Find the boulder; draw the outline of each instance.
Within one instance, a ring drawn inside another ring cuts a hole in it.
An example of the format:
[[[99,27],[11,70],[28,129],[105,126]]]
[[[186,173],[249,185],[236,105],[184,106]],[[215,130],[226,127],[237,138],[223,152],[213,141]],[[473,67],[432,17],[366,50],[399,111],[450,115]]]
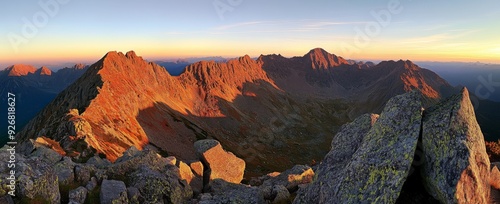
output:
[[[101,169],[97,169],[95,173],[95,178],[96,178],[98,183],[100,183],[104,180],[108,179],[107,170]]]
[[[475,116],[474,109],[470,100],[468,91],[465,87],[460,93],[449,98],[430,108],[424,112],[422,131],[422,148],[425,156],[425,160],[421,171],[425,187],[433,197],[443,203],[487,203],[489,198],[490,188],[489,181],[490,164],[485,147],[484,138]]]
[[[127,190],[124,182],[123,181],[111,180],[103,180],[100,191],[100,203],[103,204],[124,204],[128,203]]]
[[[204,169],[203,165],[201,161],[194,161],[196,162],[191,162],[189,165],[191,168],[193,172],[196,176],[203,177],[203,173]]]
[[[193,172],[189,165],[188,165],[182,161],[179,161],[179,167],[178,165],[179,170],[180,178],[186,180],[187,182],[191,187],[193,191],[193,193],[197,195],[198,194],[203,190],[203,177],[201,176],[196,176]]]
[[[285,186],[280,185],[277,185],[273,186],[271,194],[272,195],[272,199],[271,199],[273,204],[287,204],[291,202],[290,198],[290,194],[288,190]]]
[[[491,187],[495,188],[496,190],[500,190],[500,173],[499,169],[495,166],[494,166],[491,171],[490,174],[490,183]]]
[[[94,166],[86,165],[76,165],[74,170],[75,174],[75,180],[78,182],[85,184],[89,181],[91,177],[91,173],[96,170],[92,167]]]
[[[130,187],[128,188],[127,189],[127,193],[129,201],[129,203],[134,204],[139,204],[144,203],[144,199],[140,193],[139,189],[138,189],[134,187]]]
[[[48,161],[37,158],[31,158],[24,160],[18,157],[17,163],[16,178],[17,176],[16,196],[30,199],[41,198],[50,203],[60,203],[61,196],[59,190],[59,184],[57,174],[54,170],[52,164],[46,163]]]
[[[97,179],[96,177],[91,177],[89,181],[87,183],[85,187],[88,191],[92,191],[95,187],[97,187],[98,184]]]
[[[272,187],[278,185],[283,186],[291,192],[296,192],[298,185],[311,183],[314,176],[314,172],[310,166],[304,165],[295,165],[294,167],[283,172],[278,174],[274,174],[273,178],[271,176],[263,182],[262,186],[268,186]]]
[[[410,171],[419,136],[422,113],[421,97],[419,92],[414,91],[394,97],[388,101],[380,116],[367,114],[359,117],[349,124],[344,125],[333,139],[331,149],[319,166],[314,181],[306,187],[301,189],[293,203],[394,203],[397,198]]]
[[[178,165],[179,170],[180,178],[186,180],[189,185],[195,176],[192,171],[190,167],[185,163],[183,161],[179,161],[179,167]]]
[[[84,203],[87,196],[88,190],[84,187],[81,186],[75,189],[70,191],[69,194],[69,203],[76,204],[82,204]]]
[[[27,158],[24,155],[16,153],[15,156],[16,161],[15,174],[14,176],[16,179],[15,193],[18,198],[24,198],[25,202],[30,202],[36,199],[39,201],[49,203],[60,203],[61,197],[59,190],[58,176],[54,170],[53,166],[54,165],[47,160],[35,157]],[[9,161],[12,155],[10,153],[10,147],[6,145],[0,148],[0,197],[7,196],[2,198],[0,203],[9,203],[12,199],[7,194],[12,188],[8,186],[11,180],[6,178],[11,177],[10,170],[8,167]],[[47,154],[52,155],[52,152]],[[52,150],[48,149],[47,152]]]
[[[86,164],[92,165],[98,168],[104,168],[112,164],[109,160],[101,158],[100,157],[96,155],[87,160]]]
[[[36,147],[35,151],[30,154],[29,157],[36,157],[42,159],[50,164],[54,164],[62,160],[63,156],[55,151],[51,149],[44,146],[40,146]]]
[[[136,146],[130,146],[123,154],[123,155],[116,160],[115,163],[119,163],[120,162],[130,160],[130,159],[135,157],[141,153],[142,152],[135,147]]]
[[[172,156],[168,156],[170,157],[165,158],[166,162],[168,165],[172,165],[175,166],[177,162],[177,161],[176,157]]]
[[[208,169],[209,173],[209,180],[222,179],[228,182],[235,183],[240,183],[243,178],[245,167],[245,161],[237,157],[230,152],[226,152],[222,147],[218,141],[211,139],[207,139],[203,140],[200,140],[194,143],[194,147],[200,159],[205,165]]]
[[[143,165],[130,175],[129,176],[130,186],[138,189],[144,198],[146,203],[184,203],[191,199],[193,193],[190,187],[186,181],[180,178],[179,173],[179,169],[175,166],[168,165],[167,167],[161,170],[154,170],[147,166]]]
[[[68,157],[64,157],[63,160],[55,164],[53,168],[56,173],[57,171],[58,182],[59,180],[59,185],[69,185],[73,183],[75,179],[74,174],[74,168],[76,164]]]
[[[211,193],[207,193],[200,195],[199,204],[229,203],[248,203],[257,204],[266,203],[263,195],[257,187],[247,186],[249,185],[237,184],[231,183],[221,179],[217,179],[210,181],[208,191]]]
[[[128,158],[127,160],[123,160],[119,162],[115,162],[115,163],[107,167],[105,173],[107,177],[112,178],[118,177],[118,178],[122,177],[126,177],[130,174],[134,172],[142,166],[146,166],[151,169],[157,171],[164,169],[167,164],[166,158],[161,157],[157,152],[149,150],[145,150],[138,153],[133,156]],[[99,181],[99,176],[98,179]]]

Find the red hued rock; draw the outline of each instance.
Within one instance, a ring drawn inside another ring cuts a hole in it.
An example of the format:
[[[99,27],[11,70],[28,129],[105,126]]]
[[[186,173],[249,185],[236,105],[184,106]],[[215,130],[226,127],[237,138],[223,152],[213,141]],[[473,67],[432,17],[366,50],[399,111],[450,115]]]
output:
[[[36,70],[35,74],[42,76],[50,76],[52,75],[52,71],[48,68],[44,66],[42,67],[37,70]]]
[[[316,48],[312,50],[309,53],[304,56],[308,61],[313,69],[327,69],[339,66],[344,64],[348,64],[347,60],[344,59],[333,54],[331,54],[324,50],[320,48]]]
[[[31,74],[36,72],[36,68],[30,65],[18,64],[14,65],[13,65],[7,68],[6,70],[8,70],[8,76],[23,76],[27,75],[31,73]]]
[[[494,166],[491,171],[490,174],[490,183],[491,187],[495,188],[496,190],[500,190],[500,172],[496,165]]]
[[[185,163],[181,161],[179,161],[179,167],[178,165],[180,172],[180,178],[186,180],[188,184],[190,184],[192,180],[195,176],[192,171],[190,167]]]
[[[205,164],[210,172],[209,175],[209,180],[221,179],[231,183],[240,183],[243,178],[245,167],[245,161],[237,157],[230,152],[226,152],[222,147],[219,142],[215,140],[208,139],[206,140],[201,140],[194,143],[194,146],[200,158]]]
[[[202,178],[204,169],[202,162],[198,161],[195,162],[193,162],[188,165],[191,167],[191,168],[193,172],[196,176],[201,176]]]

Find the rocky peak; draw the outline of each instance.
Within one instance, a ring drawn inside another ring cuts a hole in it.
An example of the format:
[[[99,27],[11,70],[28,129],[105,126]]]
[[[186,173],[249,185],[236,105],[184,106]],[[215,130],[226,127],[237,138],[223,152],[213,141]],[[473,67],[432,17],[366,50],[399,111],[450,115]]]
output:
[[[35,74],[42,76],[48,76],[52,75],[52,71],[48,68],[46,66],[42,66],[42,67],[37,70],[36,70]]]
[[[135,52],[136,51],[129,51],[124,55],[128,58],[137,58],[138,57]]]
[[[404,61],[405,60],[400,60],[397,62],[398,66],[402,67],[406,69],[413,70],[417,70],[422,69],[417,65],[412,62],[413,61],[408,60]]]
[[[30,65],[18,64],[14,65],[13,65],[5,69],[8,71],[8,76],[25,76],[36,72],[36,68]]]
[[[74,69],[81,70],[86,68],[87,66],[85,64],[79,63],[77,64],[75,64],[72,68]]]
[[[338,66],[344,64],[349,64],[346,60],[333,54],[328,53],[328,52],[321,48],[315,48],[305,55],[304,56],[305,59],[309,61],[313,69],[327,69]]]
[[[400,60],[396,61],[390,60],[388,61],[384,61],[380,62],[377,66],[389,67],[393,67],[394,69],[403,70],[410,70],[414,71],[422,69],[417,65],[412,62],[413,61],[407,60]]]

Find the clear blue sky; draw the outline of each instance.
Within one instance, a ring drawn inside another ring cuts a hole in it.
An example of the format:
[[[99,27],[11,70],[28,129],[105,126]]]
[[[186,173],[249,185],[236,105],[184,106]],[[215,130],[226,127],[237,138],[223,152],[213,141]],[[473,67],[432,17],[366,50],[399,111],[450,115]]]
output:
[[[303,55],[312,48],[321,47],[330,52],[353,59],[406,59],[415,60],[500,62],[500,0],[475,1],[411,0],[338,1],[326,0],[322,1],[248,0],[205,0],[201,1],[187,0],[181,1],[161,0],[129,1],[107,0],[64,0],[57,12],[47,13],[38,2],[59,2],[55,0],[25,1],[5,0],[0,8],[0,14],[3,19],[0,23],[0,68],[16,63],[34,64],[89,61],[97,60],[110,50],[124,51],[133,50],[147,59],[206,56],[221,56],[232,57],[246,54],[253,55],[280,53],[286,56]],[[35,22],[34,17],[38,17],[37,31],[31,36],[23,35],[24,19],[31,23]],[[372,13],[389,12],[391,17],[390,21],[379,23]],[[392,2],[396,11],[391,13],[388,5]],[[219,13],[214,4],[219,6]]]

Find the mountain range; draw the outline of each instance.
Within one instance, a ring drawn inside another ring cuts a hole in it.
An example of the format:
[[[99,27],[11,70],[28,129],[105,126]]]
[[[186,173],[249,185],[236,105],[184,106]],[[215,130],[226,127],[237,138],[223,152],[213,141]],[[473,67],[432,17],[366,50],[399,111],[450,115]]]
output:
[[[131,145],[140,150],[149,143],[169,155],[173,155],[185,161],[196,158],[193,143],[201,139],[212,138],[220,141],[223,146],[247,162],[246,176],[260,175],[264,172],[282,170],[298,163],[313,163],[320,160],[330,150],[329,142],[341,125],[364,113],[371,112],[379,113],[391,97],[416,89],[422,91],[424,108],[434,104],[441,99],[459,91],[433,72],[419,67],[410,61],[384,61],[375,65],[371,63],[353,63],[317,47],[301,57],[286,58],[280,55],[262,55],[256,59],[245,56],[224,62],[202,61],[188,65],[180,76],[173,76],[156,63],[147,62],[132,51],[125,54],[118,52],[109,52],[99,61],[87,68],[86,72],[63,91],[36,116],[28,124],[18,135],[18,140],[23,144],[21,149],[30,152],[30,143],[38,138],[50,142],[59,152],[83,160],[99,153],[114,162]],[[500,107],[493,103],[492,107]]]
[[[81,64],[77,64],[70,68],[64,68],[54,72],[47,67],[43,67],[36,69],[34,66],[18,64],[6,68],[0,71],[0,81],[2,82],[2,86],[0,86],[0,94],[6,97],[8,92],[15,93],[17,101],[16,124],[19,130],[22,127],[31,119],[64,89],[71,84],[85,72],[88,66]],[[7,126],[2,125],[0,128],[0,144],[5,144],[7,137]],[[7,115],[7,102],[5,97],[1,97],[2,104],[0,114]],[[7,124],[7,118],[3,116],[0,120],[1,124]]]

